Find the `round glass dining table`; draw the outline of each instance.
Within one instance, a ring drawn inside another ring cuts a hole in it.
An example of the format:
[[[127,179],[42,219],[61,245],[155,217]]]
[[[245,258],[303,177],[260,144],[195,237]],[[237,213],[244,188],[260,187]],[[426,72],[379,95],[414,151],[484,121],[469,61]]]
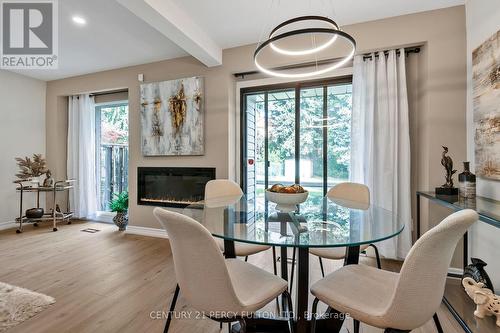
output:
[[[224,255],[228,258],[235,258],[234,242],[267,245],[281,248],[281,277],[288,281],[287,248],[296,248],[298,253],[297,258],[297,275],[295,309],[293,312],[296,324],[295,331],[299,333],[309,332],[310,320],[308,312],[309,278],[309,248],[324,248],[345,247],[346,253],[344,265],[358,264],[360,245],[375,243],[395,237],[403,230],[404,225],[393,212],[374,205],[310,195],[306,201],[298,205],[294,211],[277,211],[275,203],[266,200],[264,196],[253,196],[237,195],[210,199],[190,205],[185,208],[182,213],[198,221],[208,229],[213,236],[224,240]],[[260,318],[256,316],[247,321],[247,332],[285,332],[288,324],[285,318]],[[329,309],[329,313],[317,320],[316,332],[332,332],[339,331],[342,325],[344,316],[332,314],[333,309]],[[287,305],[282,302],[283,308]]]

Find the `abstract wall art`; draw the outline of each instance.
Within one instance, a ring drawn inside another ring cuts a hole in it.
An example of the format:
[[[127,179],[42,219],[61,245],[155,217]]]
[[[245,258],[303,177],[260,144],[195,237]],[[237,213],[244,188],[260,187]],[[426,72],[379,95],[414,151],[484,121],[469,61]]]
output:
[[[144,156],[168,156],[191,155],[204,155],[204,83],[202,77],[192,77],[168,81],[141,84],[140,88],[141,100],[141,140],[142,152]]]
[[[489,179],[500,180],[500,31],[498,31],[472,52],[473,104],[473,108],[475,144],[475,171],[478,176]]]

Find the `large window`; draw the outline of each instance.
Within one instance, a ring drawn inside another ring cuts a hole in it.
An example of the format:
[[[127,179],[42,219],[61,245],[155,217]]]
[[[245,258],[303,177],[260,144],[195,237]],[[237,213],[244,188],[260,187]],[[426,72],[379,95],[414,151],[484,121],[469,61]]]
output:
[[[262,196],[265,189],[276,183],[288,184],[299,183],[310,191],[311,196],[318,199],[324,196],[329,188],[335,184],[349,179],[350,147],[350,130],[352,99],[352,86],[349,78],[335,81],[316,83],[308,83],[247,89],[242,91],[243,110],[242,125],[242,171],[244,187],[248,195]]]
[[[96,106],[96,141],[97,167],[99,183],[99,209],[102,211],[110,211],[110,202],[116,194],[128,190],[128,136],[129,132],[128,123],[128,103],[122,102],[123,103],[101,104]]]

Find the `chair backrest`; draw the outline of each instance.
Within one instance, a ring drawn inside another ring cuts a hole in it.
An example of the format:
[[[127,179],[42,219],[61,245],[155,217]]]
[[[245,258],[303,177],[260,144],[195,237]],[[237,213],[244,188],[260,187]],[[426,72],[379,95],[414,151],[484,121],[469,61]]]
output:
[[[370,193],[369,189],[366,185],[357,183],[349,182],[343,182],[345,183],[340,183],[332,187],[327,193],[327,197],[331,199],[337,199],[350,201],[368,205],[370,204]]]
[[[231,180],[227,179],[217,179],[215,180],[211,180],[206,184],[205,189],[205,200],[220,197],[233,196],[242,195],[243,193],[239,185],[235,182]]]
[[[474,210],[466,209],[455,213],[447,217],[433,228],[428,231],[414,244],[405,260],[401,269],[397,286],[393,295],[392,301],[386,312],[386,317],[390,318],[391,322],[396,322],[400,323],[399,327],[392,327],[399,329],[414,329],[421,326],[430,319],[437,310],[442,300],[448,269],[457,243],[471,225],[478,220],[478,215]]]
[[[218,246],[207,229],[192,218],[178,213],[155,207],[154,214],[167,233],[171,246],[176,276],[183,297],[198,311],[205,312],[218,311],[222,312],[233,311],[241,311],[243,307],[235,292],[222,254]]]

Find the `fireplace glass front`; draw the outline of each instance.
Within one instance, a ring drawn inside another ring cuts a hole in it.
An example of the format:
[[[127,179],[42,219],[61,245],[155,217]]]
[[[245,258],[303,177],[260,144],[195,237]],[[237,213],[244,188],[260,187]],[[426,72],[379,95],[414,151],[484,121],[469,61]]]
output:
[[[204,192],[206,183],[215,178],[215,168],[179,167],[138,167],[138,205],[145,205],[183,208],[204,199]]]

